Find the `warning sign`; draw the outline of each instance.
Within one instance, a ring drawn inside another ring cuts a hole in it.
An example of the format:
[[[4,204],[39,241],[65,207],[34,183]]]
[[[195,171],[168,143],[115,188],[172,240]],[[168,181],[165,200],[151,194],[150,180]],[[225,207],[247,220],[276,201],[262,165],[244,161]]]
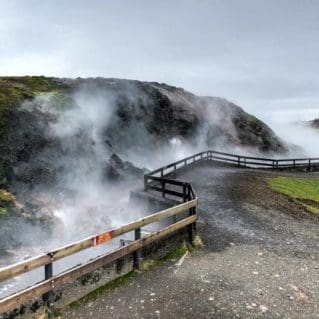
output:
[[[110,231],[108,232],[107,232],[100,234],[93,238],[93,242],[94,246],[101,244],[108,241],[112,239],[112,232]]]

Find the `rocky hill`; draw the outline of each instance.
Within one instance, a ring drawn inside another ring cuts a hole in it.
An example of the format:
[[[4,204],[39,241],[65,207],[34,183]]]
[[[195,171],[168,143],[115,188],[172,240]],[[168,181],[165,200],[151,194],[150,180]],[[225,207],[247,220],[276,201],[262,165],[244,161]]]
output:
[[[34,181],[39,182],[51,183],[57,178],[58,168],[54,167],[61,157],[69,152],[75,158],[81,154],[90,155],[91,149],[98,143],[102,151],[115,152],[129,159],[132,153],[147,153],[154,152],[173,141],[196,146],[200,144],[204,147],[248,146],[263,152],[282,152],[286,149],[283,144],[268,126],[236,105],[224,99],[213,97],[198,97],[182,89],[164,84],[126,80],[97,78],[81,79],[63,79],[39,77],[1,77],[0,82],[0,187],[8,185],[12,182],[21,180],[30,184]]]
[[[188,149],[223,148],[238,146],[245,146],[260,152],[285,152],[285,146],[268,126],[236,105],[222,98],[197,96],[182,89],[159,83],[128,80],[96,78],[80,79],[64,79],[41,77],[0,77],[0,190],[9,191],[14,194],[15,200],[19,205],[7,204],[0,200],[0,217],[9,212],[14,216],[27,216],[39,223],[45,214],[44,222],[48,221],[48,207],[56,205],[57,198],[51,194],[73,195],[79,192],[79,185],[95,185],[111,179],[120,179],[123,174],[133,177],[141,177],[143,171],[137,167],[150,166],[152,155],[161,153],[166,163],[170,159],[169,154],[177,148],[186,145]]]

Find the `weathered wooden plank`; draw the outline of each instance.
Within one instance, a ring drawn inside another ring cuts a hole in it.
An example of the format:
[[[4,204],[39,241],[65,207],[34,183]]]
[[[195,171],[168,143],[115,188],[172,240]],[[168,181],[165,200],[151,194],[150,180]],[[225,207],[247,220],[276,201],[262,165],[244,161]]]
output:
[[[101,233],[57,249],[36,257],[0,269],[0,282],[24,273],[54,261],[71,255],[75,253],[91,247],[96,244],[95,238],[106,233]],[[107,231],[107,233],[111,232],[111,237],[113,238],[143,226],[153,223],[182,212],[197,205],[197,199],[193,200],[145,217],[118,228]]]
[[[1,268],[0,271],[0,282],[18,275],[23,273],[28,272],[33,269],[44,265],[48,263],[50,263],[50,258],[47,254],[43,254],[21,262],[16,264]]]
[[[198,202],[198,198],[195,199],[175,206],[154,214],[147,216],[129,224],[122,226],[117,229],[113,231],[114,236],[118,236],[123,234],[127,232],[147,225],[164,219],[175,215],[187,210],[196,206]]]
[[[7,312],[24,303],[41,296],[51,290],[76,279],[83,275],[91,272],[101,267],[111,263],[122,257],[132,253],[137,250],[147,245],[179,230],[195,222],[197,218],[197,215],[193,215],[178,222],[168,226],[158,231],[152,233],[136,241],[130,243],[125,246],[112,251],[109,253],[94,259],[83,265],[78,266],[61,274],[53,277],[49,280],[46,280],[22,291],[0,300],[0,314]]]

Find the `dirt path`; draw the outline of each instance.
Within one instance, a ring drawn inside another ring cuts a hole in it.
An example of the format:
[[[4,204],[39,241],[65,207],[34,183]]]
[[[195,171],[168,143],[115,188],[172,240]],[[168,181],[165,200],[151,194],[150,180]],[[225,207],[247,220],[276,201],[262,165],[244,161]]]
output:
[[[93,302],[72,310],[65,310],[62,318],[235,318],[319,318],[319,221],[305,214],[302,207],[287,198],[268,189],[264,180],[276,173],[228,168],[209,168],[201,167],[183,174],[182,178],[192,183],[200,200],[198,230],[206,246],[189,256],[180,267],[171,262],[164,267],[158,267],[149,272],[137,277],[131,284],[121,287]]]

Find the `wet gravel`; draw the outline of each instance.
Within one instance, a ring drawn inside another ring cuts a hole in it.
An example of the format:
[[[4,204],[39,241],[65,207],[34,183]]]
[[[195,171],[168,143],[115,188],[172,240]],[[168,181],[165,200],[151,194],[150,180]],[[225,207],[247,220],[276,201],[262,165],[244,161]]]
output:
[[[198,230],[204,242],[204,247],[196,251],[185,259],[181,266],[176,266],[173,260],[165,266],[156,268],[139,276],[131,283],[101,297],[97,301],[82,305],[76,310],[65,309],[62,318],[235,318],[319,318],[319,221],[304,211],[302,206],[285,196],[274,192],[267,187],[265,180],[279,173],[231,168],[198,167],[183,174],[178,178],[190,181],[195,189],[199,198],[199,207],[200,219],[198,223]],[[280,175],[290,175],[293,173],[280,173]]]

